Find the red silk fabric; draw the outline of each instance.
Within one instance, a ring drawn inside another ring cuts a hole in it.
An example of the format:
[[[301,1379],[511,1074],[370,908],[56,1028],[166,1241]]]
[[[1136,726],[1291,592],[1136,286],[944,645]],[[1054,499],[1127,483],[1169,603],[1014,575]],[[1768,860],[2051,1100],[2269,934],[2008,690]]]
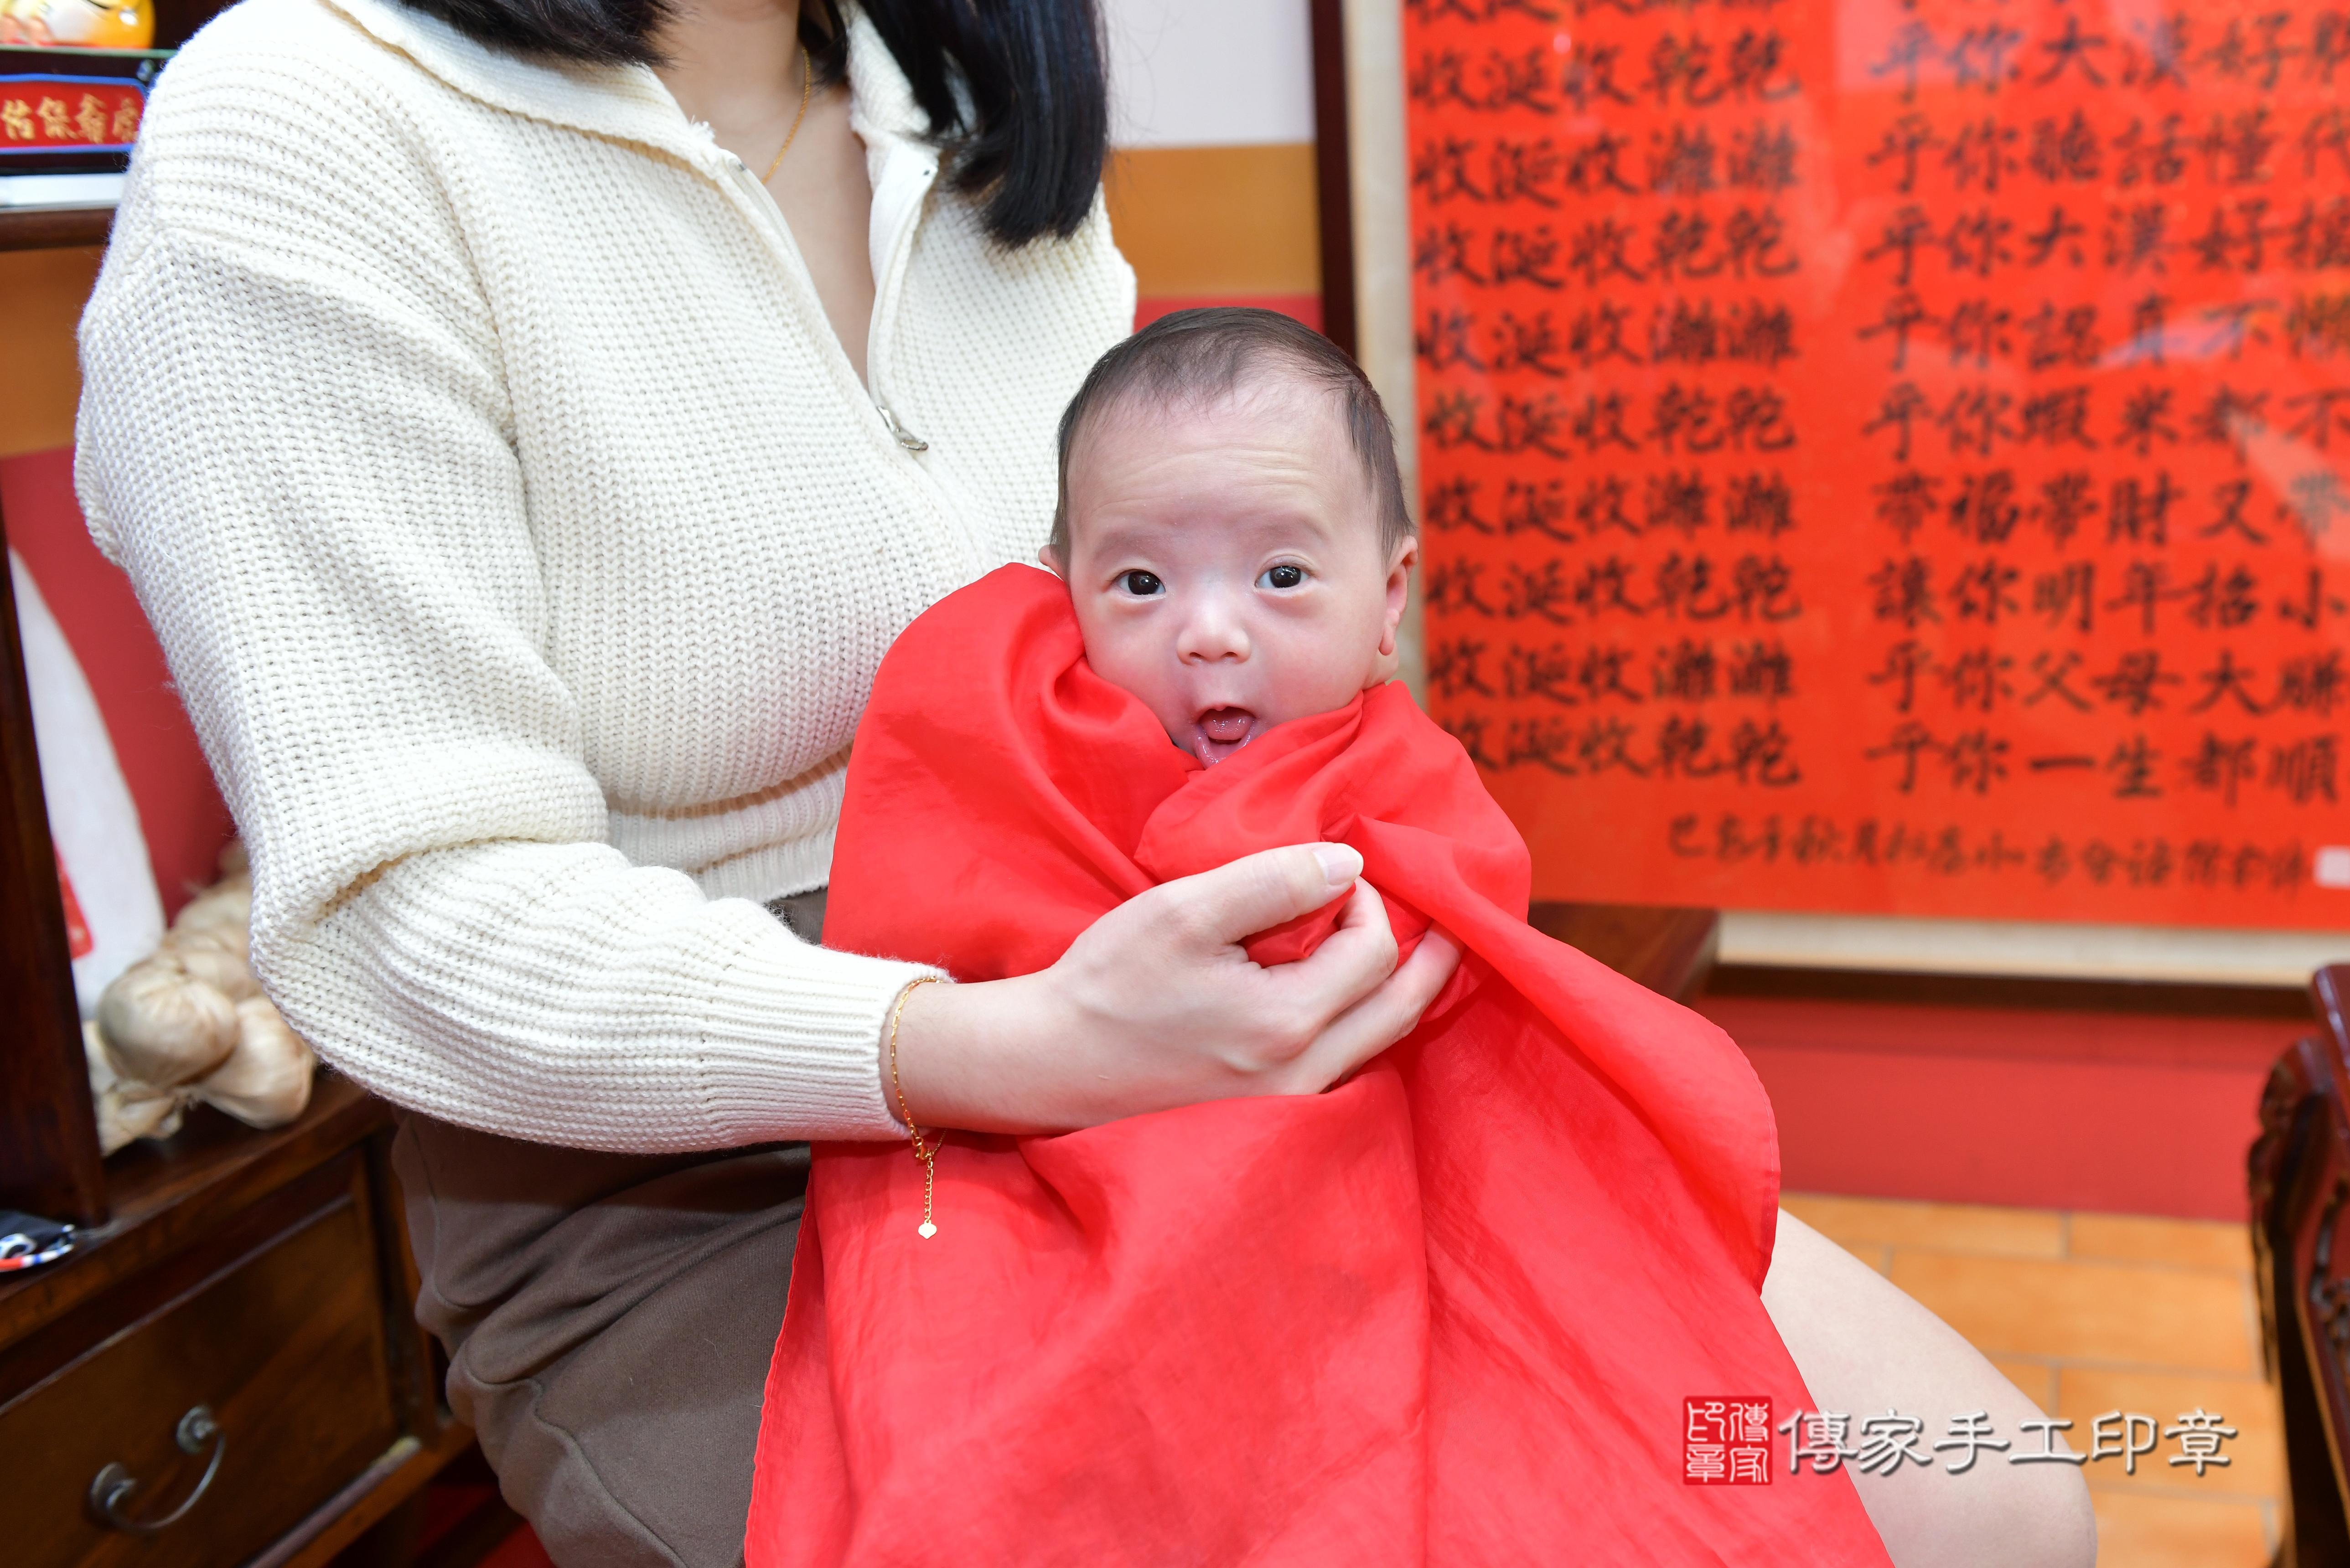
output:
[[[1776,1217],[1777,1147],[1768,1101],[1737,1048],[1713,1025],[1527,927],[1528,857],[1462,752],[1391,684],[1337,711],[1279,726],[1211,771],[1175,748],[1142,705],[1089,671],[1066,593],[1049,575],[1015,566],[947,598],[911,627],[885,659],[853,753],[826,919],[828,945],[936,963],[971,981],[1043,970],[1096,918],[1146,888],[1267,847],[1328,838],[1355,846],[1407,941],[1437,922],[1472,955],[1416,1033],[1327,1095],[1210,1103],[1052,1137],[950,1137],[937,1161],[937,1236],[920,1239],[922,1174],[904,1146],[820,1145],[765,1405],[745,1552],[752,1568],[938,1564],[1885,1563],[1848,1479],[1773,1472],[1768,1486],[1683,1483],[1684,1397],[1770,1396],[1777,1419],[1810,1401],[1758,1299]],[[1259,962],[1303,956],[1332,926],[1331,910],[1253,942]]]

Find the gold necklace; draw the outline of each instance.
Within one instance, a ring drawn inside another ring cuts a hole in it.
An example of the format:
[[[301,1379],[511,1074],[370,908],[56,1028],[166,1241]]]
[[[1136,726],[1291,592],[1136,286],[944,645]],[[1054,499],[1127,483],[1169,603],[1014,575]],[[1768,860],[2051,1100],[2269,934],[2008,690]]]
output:
[[[812,68],[807,49],[804,44],[798,48],[803,68],[803,90],[798,110],[790,130],[778,152],[763,177],[762,184],[771,182],[791,147],[804,121],[809,104],[812,81]]]

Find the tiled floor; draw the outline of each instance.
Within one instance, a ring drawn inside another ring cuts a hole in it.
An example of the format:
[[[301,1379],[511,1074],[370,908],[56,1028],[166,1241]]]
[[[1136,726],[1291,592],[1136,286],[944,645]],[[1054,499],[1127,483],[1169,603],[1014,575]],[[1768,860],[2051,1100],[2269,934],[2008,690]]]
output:
[[[2274,1393],[2264,1382],[2246,1226],[2126,1216],[1790,1194],[1785,1207],[1887,1276],[1965,1335],[2048,1413],[2076,1421],[2067,1439],[2083,1449],[2093,1417],[2112,1410],[2145,1412],[2169,1427],[2189,1409],[2220,1414],[2241,1435],[2222,1448],[2233,1462],[2199,1479],[2158,1461],[2178,1448],[2167,1442],[2130,1477],[2111,1459],[2086,1469],[2100,1528],[2099,1568],[2264,1568],[2274,1548],[2284,1487],[2282,1430]]]

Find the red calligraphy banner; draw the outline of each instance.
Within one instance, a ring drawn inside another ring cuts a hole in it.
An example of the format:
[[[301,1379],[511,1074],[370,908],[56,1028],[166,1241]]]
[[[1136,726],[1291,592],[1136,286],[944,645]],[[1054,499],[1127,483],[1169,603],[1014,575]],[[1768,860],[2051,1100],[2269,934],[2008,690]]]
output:
[[[1744,0],[1410,0],[1406,41],[1430,700],[1534,845],[1538,897],[1881,913],[2309,928],[2350,927],[2350,819],[2341,802],[2350,514],[2350,9],[2300,4],[1858,0],[1833,6]]]
[[[56,76],[0,74],[0,172],[6,171],[5,153],[43,152],[62,149],[120,151],[134,142],[146,99],[142,86],[134,81]]]

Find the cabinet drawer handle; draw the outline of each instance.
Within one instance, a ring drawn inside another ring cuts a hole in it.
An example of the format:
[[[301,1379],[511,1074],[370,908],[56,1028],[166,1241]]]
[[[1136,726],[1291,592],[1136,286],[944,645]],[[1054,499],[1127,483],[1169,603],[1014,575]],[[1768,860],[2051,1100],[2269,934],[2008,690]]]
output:
[[[140,1483],[121,1463],[108,1463],[93,1480],[88,1494],[92,1508],[107,1525],[133,1533],[156,1533],[182,1521],[208,1490],[219,1470],[225,1449],[225,1436],[208,1407],[198,1405],[185,1412],[174,1431],[176,1445],[186,1454],[201,1453],[209,1442],[212,1455],[200,1480],[182,1502],[167,1515],[151,1521],[134,1520],[122,1511]]]

